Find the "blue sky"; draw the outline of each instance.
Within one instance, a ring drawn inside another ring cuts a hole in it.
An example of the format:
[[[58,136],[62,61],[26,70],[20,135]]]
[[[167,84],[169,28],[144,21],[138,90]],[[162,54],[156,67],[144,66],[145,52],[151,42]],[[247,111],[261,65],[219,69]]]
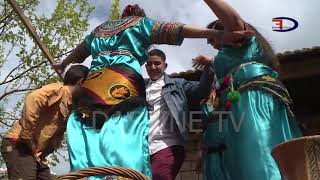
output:
[[[320,34],[319,30],[320,26],[318,18],[320,14],[318,10],[320,4],[320,0],[308,0],[304,1],[298,0],[227,0],[239,13],[243,19],[253,25],[269,40],[276,52],[292,51],[297,49],[308,48],[315,46],[320,46]],[[121,10],[128,4],[132,4],[136,3],[145,9],[146,13],[150,18],[168,21],[176,21],[199,26],[205,26],[211,21],[217,19],[203,1],[195,0],[141,0],[137,1],[131,0],[121,0]],[[185,40],[182,46],[178,47],[161,45],[156,47],[161,49],[166,53],[168,65],[167,73],[180,72],[192,69],[191,62],[192,58],[200,54],[205,54],[214,56],[217,52],[207,45],[205,40]],[[109,16],[110,0],[92,0],[89,2],[96,7],[89,20],[90,26],[87,35],[96,26],[105,21]],[[299,27],[293,31],[284,33],[272,31],[273,23],[271,18],[284,16],[293,18],[299,22]],[[49,12],[53,11],[55,5],[55,1],[46,1],[42,0],[39,9],[39,13]],[[51,169],[58,174],[66,173],[69,169],[69,165],[66,161]],[[90,64],[90,57],[85,62],[86,66]]]

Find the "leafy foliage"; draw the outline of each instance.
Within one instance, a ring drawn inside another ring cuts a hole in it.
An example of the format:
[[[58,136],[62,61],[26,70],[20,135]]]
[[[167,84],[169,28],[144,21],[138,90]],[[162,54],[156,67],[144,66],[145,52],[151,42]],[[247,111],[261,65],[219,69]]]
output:
[[[120,0],[112,0],[111,10],[110,17],[111,20],[118,20],[120,17]]]
[[[23,103],[23,97],[29,92],[46,84],[59,81],[59,78],[52,69],[50,65],[43,55],[41,51],[33,41],[23,25],[6,0],[0,1],[0,106],[0,121],[1,133],[5,129],[13,125],[14,122],[19,119]],[[58,60],[66,55],[83,39],[83,35],[89,25],[88,21],[88,17],[94,8],[89,4],[88,0],[57,0],[55,8],[52,12],[44,12],[41,8],[39,0],[18,0],[17,2],[24,11],[24,13],[31,21],[37,32],[44,43],[48,48],[53,56]]]

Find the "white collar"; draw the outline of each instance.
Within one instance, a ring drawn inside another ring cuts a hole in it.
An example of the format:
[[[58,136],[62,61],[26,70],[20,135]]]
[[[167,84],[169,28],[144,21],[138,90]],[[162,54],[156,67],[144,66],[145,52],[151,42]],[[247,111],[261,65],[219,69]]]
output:
[[[158,83],[164,81],[164,74],[162,77],[157,80],[154,80],[150,79],[149,84],[150,85],[153,83]]]

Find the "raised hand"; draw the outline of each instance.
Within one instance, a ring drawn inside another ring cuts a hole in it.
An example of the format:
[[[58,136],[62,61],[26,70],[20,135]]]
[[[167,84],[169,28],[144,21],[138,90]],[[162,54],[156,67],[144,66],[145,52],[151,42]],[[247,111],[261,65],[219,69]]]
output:
[[[193,67],[196,69],[202,69],[206,66],[211,64],[213,60],[213,58],[209,56],[205,55],[200,55],[197,57],[192,59]]]
[[[223,45],[228,45],[234,47],[241,47],[244,41],[248,38],[254,35],[254,32],[250,30],[245,30],[241,31],[226,32],[222,31],[215,31],[213,36],[209,38],[208,39],[209,42],[213,40],[216,47],[220,47]]]
[[[228,32],[224,32],[222,39],[222,44],[230,45],[236,47],[241,47],[244,40],[254,35],[254,32],[250,30],[245,30],[243,31],[238,31]]]
[[[61,74],[63,74],[64,71],[66,67],[62,62],[57,63],[53,64],[52,63],[52,67]]]

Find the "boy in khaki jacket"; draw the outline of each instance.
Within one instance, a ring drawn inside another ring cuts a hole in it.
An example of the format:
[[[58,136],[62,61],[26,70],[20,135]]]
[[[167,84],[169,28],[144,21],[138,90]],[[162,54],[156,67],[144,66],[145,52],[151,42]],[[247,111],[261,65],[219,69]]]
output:
[[[89,70],[87,67],[80,65],[75,65],[68,70],[65,75],[63,84],[59,83],[52,83],[30,93],[25,99],[22,116],[6,134],[2,141],[1,152],[4,160],[7,166],[9,178],[11,179],[36,180],[44,180],[51,179],[50,171],[48,166],[44,164],[46,156],[48,155],[58,148],[61,143],[66,127],[67,122],[66,122],[72,103],[72,96],[76,96],[80,89],[82,83],[88,75]]]

